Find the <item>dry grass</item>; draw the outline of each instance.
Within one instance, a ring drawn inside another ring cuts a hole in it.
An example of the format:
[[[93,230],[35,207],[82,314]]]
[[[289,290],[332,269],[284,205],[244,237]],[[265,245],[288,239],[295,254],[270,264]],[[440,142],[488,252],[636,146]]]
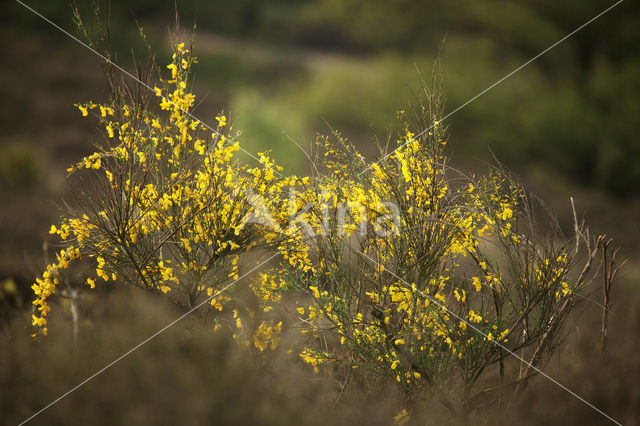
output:
[[[150,342],[34,419],[33,424],[236,424],[353,424],[366,417],[369,424],[387,424],[394,414],[394,398],[380,399],[380,393],[373,392],[367,400],[348,393],[335,405],[339,393],[329,379],[316,375],[303,366],[287,361],[287,356],[264,360],[251,359],[247,352],[240,349],[229,336],[201,328],[198,322],[188,318]],[[98,295],[91,301],[86,300],[87,311],[81,313],[79,347],[74,351],[69,314],[61,309],[53,320],[57,325],[49,338],[40,343],[31,342],[24,326],[26,318],[18,317],[0,336],[3,348],[12,348],[0,358],[0,409],[7,424],[14,424],[25,419],[44,406],[177,317],[179,313],[160,298],[150,298],[148,294],[129,288]]]

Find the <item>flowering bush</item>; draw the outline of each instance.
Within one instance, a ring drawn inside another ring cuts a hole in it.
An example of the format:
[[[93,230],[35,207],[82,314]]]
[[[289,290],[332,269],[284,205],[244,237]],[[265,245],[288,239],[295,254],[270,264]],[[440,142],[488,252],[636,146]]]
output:
[[[128,102],[122,96],[109,105],[90,103],[77,105],[83,116],[96,115],[105,133],[106,146],[68,169],[68,173],[93,172],[96,191],[92,194],[82,193],[78,206],[58,225],[51,226],[50,233],[58,235],[66,244],[33,287],[36,296],[33,322],[46,335],[46,316],[50,309],[48,301],[60,284],[60,271],[69,267],[70,262],[85,258],[95,262],[95,273],[86,277],[86,284],[93,289],[98,278],[104,281],[117,280],[169,295],[177,302],[191,308],[206,295],[211,296],[229,281],[238,279],[238,261],[241,254],[256,248],[293,240],[297,237],[282,237],[276,222],[271,230],[256,227],[261,215],[280,218],[282,208],[279,193],[297,181],[297,177],[281,178],[278,167],[264,153],[260,157],[260,166],[252,168],[238,163],[233,157],[240,147],[223,113],[216,117],[217,125],[213,132],[189,114],[195,98],[186,89],[190,66],[196,61],[181,42],[176,48],[168,68],[171,74],[155,92],[160,101],[161,113],[155,114],[142,102]],[[210,306],[220,310],[228,297],[221,295],[210,300]],[[295,262],[296,253],[288,257]]]
[[[297,195],[312,207],[304,213],[310,262],[302,270],[288,264],[261,275],[256,293],[261,296],[266,310],[279,302],[281,293],[299,294],[295,318],[291,319],[306,337],[299,356],[316,370],[325,369],[345,384],[358,375],[370,384],[387,379],[397,382],[410,395],[426,388],[454,413],[472,411],[485,394],[489,366],[497,364],[499,373],[494,393],[499,396],[508,382],[518,393],[564,338],[562,325],[578,302],[597,249],[582,247],[583,240],[563,239],[559,227],[552,226],[542,240],[533,220],[532,204],[521,187],[497,172],[484,177],[467,177],[449,167],[443,152],[446,129],[437,121],[438,99],[432,98],[422,107],[424,128],[416,135],[409,130],[398,140],[396,149],[376,164],[338,160],[361,157],[337,134],[342,150],[320,143],[329,173],[315,178],[314,184]]]
[[[240,137],[221,112],[213,129],[190,115],[196,97],[188,91],[191,68],[197,61],[183,43],[176,43],[166,78],[148,95],[117,82],[109,104],[79,103],[81,115],[96,117],[104,137],[103,147],[67,170],[73,174],[90,174],[93,192],[80,194],[79,201],[50,232],[59,236],[64,246],[34,285],[33,325],[46,336],[50,299],[60,290],[63,269],[82,259],[93,266],[85,278],[87,287],[94,288],[98,280],[123,282],[165,295],[189,311],[206,304],[216,329],[228,323],[239,341],[261,353],[276,349],[285,330],[302,332],[295,354],[317,372],[326,371],[342,384],[357,383],[369,386],[382,381],[393,381],[406,391],[408,407],[417,395],[433,394],[454,414],[470,412],[491,394],[502,404],[504,390],[510,385],[517,395],[565,337],[563,326],[594,276],[589,272],[603,240],[592,241],[578,224],[568,240],[551,219],[540,230],[536,225],[537,206],[505,172],[495,171],[485,176],[467,176],[449,167],[445,153],[446,127],[441,123],[442,99],[435,90],[426,91],[413,119],[401,114],[405,130],[391,151],[381,150],[380,162],[368,163],[340,133],[317,139],[311,177],[286,176],[267,154],[259,154],[259,166],[252,167],[235,159]],[[240,266],[279,252],[282,260],[249,284],[260,309],[229,289],[240,277]],[[160,109],[151,107],[155,95]]]

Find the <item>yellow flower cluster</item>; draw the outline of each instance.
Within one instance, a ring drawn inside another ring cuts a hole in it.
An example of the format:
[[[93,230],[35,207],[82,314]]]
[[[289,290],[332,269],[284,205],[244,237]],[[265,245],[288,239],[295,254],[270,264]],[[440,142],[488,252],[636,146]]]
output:
[[[71,245],[56,254],[56,261],[48,265],[46,270],[41,277],[36,279],[36,283],[31,286],[36,297],[33,302],[34,310],[32,317],[32,326],[41,327],[41,331],[44,335],[48,335],[47,321],[46,317],[51,309],[47,299],[55,293],[57,287],[60,283],[60,274],[61,270],[67,269],[72,261],[80,258],[81,254],[79,248]]]
[[[459,382],[471,387],[489,364],[502,362],[503,345],[512,344],[520,354],[543,336],[554,336],[552,313],[567,306],[579,288],[569,275],[573,263],[567,244],[538,244],[522,189],[503,175],[466,176],[449,168],[445,154],[446,130],[431,107],[422,107],[422,132],[406,123],[391,153],[382,152],[382,160],[371,164],[338,132],[336,144],[324,136],[317,139],[313,157],[324,160],[313,168],[324,172],[308,177],[285,176],[268,152],[258,154],[259,163],[253,168],[236,160],[240,138],[224,113],[215,116],[215,129],[204,125],[190,114],[196,97],[188,91],[191,66],[197,62],[183,43],[175,46],[167,77],[152,92],[160,107],[154,112],[146,100],[126,98],[126,90],[109,105],[77,104],[82,116],[95,116],[103,130],[104,147],[67,170],[94,174],[97,193],[79,197],[85,203],[49,231],[66,245],[34,285],[33,325],[46,334],[48,302],[59,284],[59,272],[80,257],[94,263],[86,284],[93,289],[98,281],[123,281],[167,296],[191,309],[204,300],[218,327],[231,323],[236,340],[261,352],[276,349],[288,320],[263,319],[226,291],[230,282],[239,279],[246,252],[256,249],[278,251],[284,260],[249,284],[263,315],[280,305],[302,332],[303,340],[296,354],[317,373],[322,366],[388,379],[407,389],[433,382],[444,372],[460,372]],[[406,410],[395,419],[400,424],[408,418]],[[282,300],[294,301],[295,310]]]
[[[297,177],[282,177],[278,166],[264,152],[259,167],[249,167],[233,159],[239,148],[238,133],[233,134],[225,114],[216,115],[217,127],[213,132],[189,113],[196,97],[186,89],[191,65],[197,62],[183,43],[176,45],[171,63],[167,67],[171,75],[153,90],[161,108],[157,113],[135,98],[115,98],[109,106],[90,103],[77,105],[83,116],[95,116],[104,131],[104,146],[67,170],[71,173],[81,171],[94,173],[96,193],[82,194],[80,206],[51,231],[69,246],[34,285],[38,310],[34,311],[34,324],[43,328],[49,307],[44,301],[54,294],[57,284],[56,271],[81,256],[94,262],[95,273],[86,278],[86,284],[94,289],[97,279],[106,281],[119,279],[167,295],[188,306],[192,306],[209,296],[211,309],[221,310],[229,298],[215,295],[226,282],[239,279],[239,264],[242,253],[264,246],[281,246],[286,259],[293,265],[303,267],[310,263],[302,237],[295,232],[280,233],[288,224],[289,201],[285,192],[300,182]]]
[[[329,354],[325,352],[315,351],[309,348],[305,348],[300,354],[300,356],[304,362],[312,366],[313,366],[315,373],[319,372],[319,366],[320,366],[329,360]]]
[[[275,350],[280,340],[280,334],[282,330],[282,320],[276,324],[272,323],[262,322],[258,327],[253,336],[253,345],[262,352],[268,348]]]
[[[517,233],[522,190],[500,175],[450,179],[444,155],[444,130],[437,120],[432,122],[432,130],[419,136],[408,130],[397,140],[398,148],[381,162],[359,168],[344,159],[363,158],[338,135],[339,144],[331,145],[326,138],[319,138],[317,145],[328,173],[313,179],[310,185],[297,185],[288,207],[299,225],[297,232],[306,237],[289,241],[277,248],[290,255],[293,242],[301,257],[262,275],[252,288],[265,309],[269,311],[285,292],[307,295],[298,301],[297,318],[308,341],[301,349],[300,357],[317,371],[325,361],[348,368],[362,367],[381,377],[388,376],[408,388],[456,363],[480,369],[479,361],[495,354],[495,342],[508,343],[513,321],[521,321],[522,311],[531,307],[519,305],[503,294],[531,292],[539,285],[553,286],[557,298],[570,295],[566,280],[568,269],[558,267],[566,257],[556,256],[553,270],[539,269],[523,281],[517,276],[530,269],[525,253],[535,253],[535,249]],[[514,270],[507,269],[502,258],[489,248],[492,244],[503,248],[505,258],[514,262]],[[328,351],[325,346],[330,336],[340,345]]]

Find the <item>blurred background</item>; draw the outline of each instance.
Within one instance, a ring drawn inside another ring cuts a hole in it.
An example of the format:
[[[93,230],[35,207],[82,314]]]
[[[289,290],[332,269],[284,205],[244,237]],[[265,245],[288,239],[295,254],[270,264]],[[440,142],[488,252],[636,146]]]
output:
[[[266,0],[205,1],[131,0],[110,5],[112,43],[120,65],[132,70],[132,56],[145,54],[135,21],[142,25],[162,66],[169,60],[169,31],[177,8],[182,32],[188,36],[197,22],[195,54],[201,60],[195,69],[196,116],[208,123],[223,109],[243,132],[241,145],[251,153],[270,149],[288,171],[306,172],[305,157],[294,142],[307,149],[318,133],[339,129],[371,159],[375,157],[374,139],[393,139],[399,130],[397,111],[406,107],[421,86],[420,75],[429,80],[435,59],[440,51],[439,73],[447,98],[446,111],[450,112],[611,5],[614,1],[489,0],[429,1],[391,0]],[[640,361],[631,352],[640,348],[640,294],[637,287],[640,281],[640,140],[640,5],[627,0],[446,120],[450,130],[449,149],[454,166],[467,171],[486,171],[486,162],[502,161],[531,191],[543,198],[565,226],[572,226],[569,199],[573,195],[579,215],[590,223],[593,233],[608,233],[631,260],[614,292],[609,345],[618,367],[603,365],[590,349],[599,338],[598,309],[587,315],[569,344],[571,354],[549,368],[582,394],[630,422],[640,421],[635,407],[640,406],[640,393],[630,377],[640,377]],[[95,122],[81,119],[74,102],[105,100],[108,96],[97,57],[16,2],[2,4],[0,65],[0,313],[4,325],[22,320],[30,304],[30,285],[44,264],[43,246],[50,224],[57,220],[60,205],[71,189],[65,181],[65,167],[93,151]],[[593,419],[586,407],[538,380],[523,411],[532,416],[536,406],[550,405],[549,395],[569,400],[560,410],[546,409],[551,419]],[[33,0],[26,3],[72,34],[76,34],[68,3]],[[80,9],[89,12],[89,2],[79,2]],[[585,371],[592,373],[593,381],[585,381]]]

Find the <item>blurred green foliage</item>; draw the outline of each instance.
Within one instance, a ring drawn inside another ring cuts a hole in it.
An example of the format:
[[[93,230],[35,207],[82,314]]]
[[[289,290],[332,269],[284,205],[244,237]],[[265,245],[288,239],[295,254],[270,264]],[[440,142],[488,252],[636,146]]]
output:
[[[0,189],[9,188],[20,190],[25,190],[31,188],[38,181],[38,173],[37,166],[32,154],[26,146],[17,144],[6,146],[0,146]]]
[[[557,170],[587,185],[598,186],[621,195],[636,192],[640,185],[640,169],[636,165],[640,147],[634,134],[640,123],[639,51],[635,48],[640,40],[639,4],[625,2],[588,26],[545,55],[511,81],[452,117],[453,134],[459,136],[453,145],[477,154],[479,149],[488,146],[511,166],[539,164],[551,170]],[[453,109],[500,77],[546,48],[615,2],[608,1],[571,1],[531,0],[520,2],[480,0],[414,2],[409,0],[385,1],[357,0],[320,0],[313,5],[319,13],[330,17],[348,38],[374,50],[389,49],[408,52],[434,52],[444,34],[448,34],[444,49],[442,73]],[[460,80],[466,78],[473,86],[458,91]]]
[[[227,107],[238,113],[238,124],[259,151],[273,147],[274,154],[289,157],[291,165],[302,164],[303,158],[282,131],[305,147],[318,131],[328,132],[327,123],[360,141],[369,141],[372,132],[384,139],[391,128],[396,109],[404,106],[420,85],[415,65],[429,79],[434,58],[442,47],[440,72],[448,95],[449,112],[607,8],[613,1],[576,1],[529,0],[518,2],[491,0],[429,1],[335,0],[187,1],[176,4],[183,30],[190,30],[194,21],[198,26],[196,53],[202,58],[197,77],[203,90],[216,91],[215,108]],[[640,151],[635,132],[640,126],[640,52],[636,47],[640,40],[639,3],[624,2],[476,101],[451,116],[452,146],[459,161],[474,157],[490,160],[493,154],[515,170],[540,169],[559,173],[585,186],[602,189],[621,196],[637,193],[640,186],[640,170],[635,163]],[[173,22],[176,8],[174,1],[131,0],[110,5],[115,48],[125,54],[136,45],[134,16],[147,28],[165,27]],[[34,0],[29,3],[65,28],[72,28],[67,5]],[[8,23],[24,32],[49,25],[25,10],[16,10]],[[202,41],[205,34],[214,34],[232,43]]]

